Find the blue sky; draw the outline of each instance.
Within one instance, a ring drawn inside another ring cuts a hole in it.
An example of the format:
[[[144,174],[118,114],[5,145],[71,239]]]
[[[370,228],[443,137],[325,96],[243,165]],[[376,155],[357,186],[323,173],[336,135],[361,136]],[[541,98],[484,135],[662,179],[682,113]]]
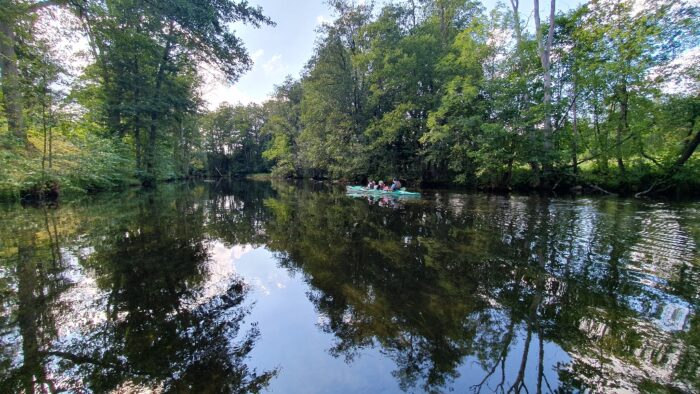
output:
[[[233,85],[224,82],[215,77],[214,72],[204,72],[206,82],[202,91],[203,97],[208,103],[211,110],[224,101],[234,104],[238,103],[263,102],[272,92],[275,85],[281,83],[287,74],[297,78],[312,54],[316,37],[316,29],[324,21],[332,21],[331,10],[322,0],[250,0],[251,4],[260,4],[266,15],[276,22],[276,27],[264,27],[257,29],[247,26],[239,26],[235,29],[238,36],[242,38],[251,57],[254,61],[254,66]],[[533,0],[520,0],[522,17],[533,25],[531,16],[533,5]],[[579,0],[557,0],[557,10],[567,10],[583,2]],[[550,1],[540,0],[543,19],[548,15]],[[485,7],[491,8],[496,4],[496,0],[484,0]],[[378,6],[387,1],[375,1]]]
[[[232,85],[216,81],[209,81],[203,92],[205,99],[210,102],[210,107],[216,107],[221,101],[227,101],[233,104],[237,103],[262,102],[270,95],[275,85],[281,83],[287,74],[297,77],[312,54],[316,35],[316,29],[324,19],[330,20],[330,9],[320,0],[306,0],[302,1],[284,0],[258,0],[250,3],[262,5],[265,14],[277,23],[274,27],[267,26],[257,29],[247,26],[236,27],[237,36],[241,37],[254,63],[253,68],[240,78],[238,82]]]

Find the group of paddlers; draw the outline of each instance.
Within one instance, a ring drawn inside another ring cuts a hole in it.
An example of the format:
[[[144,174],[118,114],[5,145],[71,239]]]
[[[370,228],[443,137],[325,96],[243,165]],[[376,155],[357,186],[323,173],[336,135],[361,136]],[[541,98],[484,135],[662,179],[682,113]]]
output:
[[[386,185],[383,180],[378,181],[376,184],[374,180],[370,180],[366,187],[371,190],[394,191],[401,190],[402,184],[397,178],[393,178],[391,186]]]

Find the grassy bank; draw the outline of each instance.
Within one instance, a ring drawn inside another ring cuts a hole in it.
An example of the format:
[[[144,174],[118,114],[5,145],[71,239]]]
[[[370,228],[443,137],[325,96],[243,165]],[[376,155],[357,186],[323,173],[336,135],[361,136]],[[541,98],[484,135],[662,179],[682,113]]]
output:
[[[138,183],[134,177],[135,169],[126,146],[108,139],[91,136],[68,138],[61,136],[55,136],[51,144],[51,152],[44,148],[43,136],[30,134],[28,147],[18,143],[5,133],[0,138],[0,200],[15,201],[25,198],[54,198],[59,195],[82,194],[95,191],[112,189]]]

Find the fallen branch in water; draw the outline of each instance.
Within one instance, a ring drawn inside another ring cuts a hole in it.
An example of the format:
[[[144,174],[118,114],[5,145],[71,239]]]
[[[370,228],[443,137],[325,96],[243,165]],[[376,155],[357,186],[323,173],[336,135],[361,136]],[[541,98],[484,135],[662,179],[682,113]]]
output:
[[[666,186],[665,184],[662,188],[658,188],[654,191],[658,192],[662,192],[665,191],[674,186],[673,182],[668,182],[667,183],[668,179],[661,179],[663,180],[658,180],[656,181],[646,190],[635,194],[635,198],[639,198],[647,194],[648,194],[660,185],[663,185],[666,181]]]
[[[606,190],[601,187],[591,183],[587,182],[582,182],[587,186],[593,189],[608,195],[615,196],[619,195],[618,194]],[[562,172],[563,177],[564,176],[569,176],[578,180],[579,181],[581,181],[581,175],[573,173],[567,172]],[[561,177],[560,177],[552,190],[553,190],[558,186],[562,179]]]
[[[552,191],[555,191],[558,186],[563,178],[559,178],[556,182],[552,188]]]
[[[617,196],[617,194],[615,193],[610,192],[598,186],[593,184],[587,183],[587,186],[604,193],[608,195]]]
[[[660,182],[661,181],[656,181],[652,183],[652,184],[649,188],[641,192],[636,193],[634,196],[635,198],[639,198],[651,192]]]

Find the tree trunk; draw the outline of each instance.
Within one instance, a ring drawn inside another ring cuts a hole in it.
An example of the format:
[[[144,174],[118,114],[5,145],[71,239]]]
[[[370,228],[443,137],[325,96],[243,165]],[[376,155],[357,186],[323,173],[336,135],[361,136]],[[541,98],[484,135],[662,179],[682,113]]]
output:
[[[700,130],[698,130],[693,138],[687,141],[680,156],[672,166],[669,171],[669,175],[672,175],[680,169],[690,158],[696,150],[700,142]]]
[[[575,79],[572,88],[573,103],[572,104],[573,117],[572,134],[572,152],[573,170],[574,174],[578,174],[578,161],[577,156],[579,135],[578,131],[577,118],[577,87]]]
[[[134,130],[135,155],[136,157],[136,167],[138,171],[144,170],[143,165],[143,158],[142,160],[143,153],[141,131],[141,126],[140,115],[137,115],[137,119],[136,126]]]
[[[22,96],[20,89],[20,78],[17,65],[17,56],[15,50],[15,34],[12,21],[8,21],[0,17],[0,66],[2,74],[2,87],[4,102],[4,108],[9,132],[28,147],[29,143],[24,125]]]
[[[415,29],[417,25],[417,21],[416,8],[415,0],[411,0],[411,11],[412,25],[412,29]]]
[[[539,164],[536,162],[529,162],[530,165],[532,173],[532,181],[531,179],[532,184],[531,184],[535,189],[539,189],[542,185],[541,173]]]
[[[146,163],[143,181],[143,186],[154,186],[157,177],[155,173],[156,159],[157,128],[158,116],[158,112],[155,110],[151,110],[151,121],[147,133],[147,137],[145,153],[145,161]]]
[[[104,55],[104,49],[100,41],[95,36],[93,28],[98,23],[92,18],[89,10],[83,2],[73,2],[72,6],[76,8],[85,32],[91,52],[95,60],[100,66],[103,87],[111,85],[112,78],[109,72],[109,67],[106,59]],[[111,133],[120,137],[124,137],[125,129],[122,125],[122,115],[119,109],[119,100],[115,99],[108,95],[106,105],[106,126]]]
[[[505,176],[503,181],[503,185],[504,189],[509,190],[511,189],[512,177],[513,171],[513,167],[514,159],[512,155],[508,160],[506,169],[507,168]]]
[[[514,31],[515,29],[517,63],[521,78],[524,78],[526,60],[523,54],[524,50],[522,32],[519,15],[519,0],[510,0],[514,16]],[[531,185],[535,188],[539,188],[541,185],[540,166],[536,158],[531,157],[529,163],[532,173]],[[519,112],[522,113],[527,111],[529,107],[529,93],[526,88],[520,98]],[[538,145],[538,136],[533,130],[525,130],[527,134],[529,142],[533,147]]]
[[[552,97],[551,86],[550,57],[555,25],[555,10],[556,0],[551,0],[548,33],[546,43],[542,43],[542,34],[540,17],[539,12],[539,0],[534,0],[534,13],[538,52],[543,70],[543,102],[545,110],[544,119],[544,123],[542,133],[544,153],[544,158],[542,165],[546,183],[552,169],[552,163],[549,157],[553,148],[551,143],[553,129],[551,113],[551,101]]]
[[[37,324],[42,305],[36,295],[40,290],[40,280],[37,276],[36,241],[36,236],[31,230],[25,230],[19,237],[19,242],[17,250],[17,259],[16,274],[18,279],[17,284],[17,291],[18,305],[17,320],[22,346],[22,368],[21,379],[24,390],[28,393],[35,392],[35,385],[41,381],[41,362],[39,354],[40,348],[38,339],[40,328]]]
[[[519,50],[522,42],[522,32],[519,17],[519,0],[510,0],[514,15],[514,25],[516,40],[517,49]]]
[[[596,95],[594,103],[593,117],[596,140],[599,152],[598,166],[602,171],[603,173],[608,174],[609,155],[608,157],[607,137],[604,138],[601,131],[599,115],[598,99]]]
[[[448,34],[448,25],[446,8],[446,4],[443,2],[438,2],[439,11],[438,11],[440,22],[441,41],[444,48],[448,45],[447,40],[448,42],[447,32]]]
[[[172,35],[174,24],[172,21],[169,27],[169,35],[167,39],[160,64],[156,76],[156,83],[151,102],[150,121],[147,136],[147,141],[145,154],[146,166],[143,182],[144,186],[154,186],[156,179],[155,169],[156,163],[156,147],[158,130],[158,126],[160,110],[158,102],[165,74],[165,69],[169,59],[170,52],[172,48],[174,38]]]
[[[616,150],[617,162],[619,169],[623,175],[626,171],[622,155],[622,133],[628,129],[628,104],[629,96],[626,87],[626,83],[623,83],[619,90],[620,110],[620,115],[616,135]]]
[[[42,170],[45,170],[45,164],[47,159],[48,139],[48,135],[46,121],[46,110],[45,97],[42,97],[41,103],[42,109],[42,119],[43,141],[42,167]]]
[[[49,136],[48,139],[49,146],[48,149],[48,168],[52,170],[53,156],[53,124],[49,124],[48,131]]]
[[[669,181],[672,176],[681,169],[694,153],[700,144],[700,130],[698,130],[692,139],[687,140],[683,149],[679,157],[668,169],[665,173],[663,178],[654,182],[647,190],[634,194],[638,198],[652,192],[656,187]],[[697,128],[697,121],[695,121],[691,131]]]

